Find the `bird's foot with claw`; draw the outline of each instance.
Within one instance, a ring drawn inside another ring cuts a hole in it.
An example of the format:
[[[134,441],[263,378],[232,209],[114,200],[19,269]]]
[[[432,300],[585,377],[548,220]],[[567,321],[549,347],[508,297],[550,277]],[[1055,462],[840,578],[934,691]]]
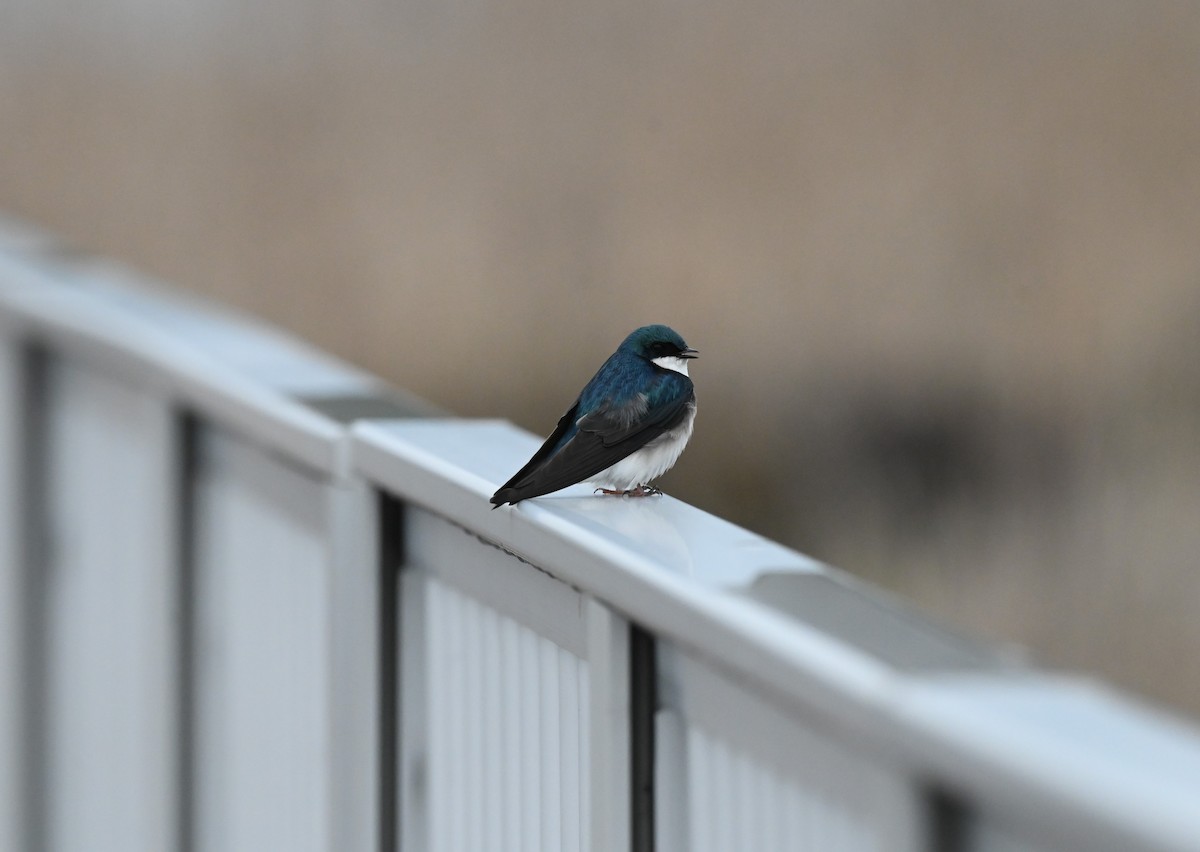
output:
[[[633,489],[627,490],[620,490],[601,488],[594,489],[594,494],[598,493],[609,496],[642,497],[651,496],[660,496],[664,493],[659,489],[655,487],[642,484]]]

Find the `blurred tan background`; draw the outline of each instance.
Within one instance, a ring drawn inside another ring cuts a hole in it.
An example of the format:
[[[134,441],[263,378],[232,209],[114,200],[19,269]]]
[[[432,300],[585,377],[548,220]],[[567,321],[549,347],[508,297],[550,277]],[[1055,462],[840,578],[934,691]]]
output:
[[[269,319],[465,416],[502,416],[544,433],[624,334],[643,322],[669,322],[704,354],[693,370],[701,408],[693,445],[662,484],[672,493],[902,593],[947,621],[1030,646],[1045,664],[1085,668],[1190,713],[1200,713],[1200,6],[1176,2],[894,2],[863,0],[563,3],[559,0],[164,2],[157,0],[6,0],[0,32],[0,207],[177,284]]]

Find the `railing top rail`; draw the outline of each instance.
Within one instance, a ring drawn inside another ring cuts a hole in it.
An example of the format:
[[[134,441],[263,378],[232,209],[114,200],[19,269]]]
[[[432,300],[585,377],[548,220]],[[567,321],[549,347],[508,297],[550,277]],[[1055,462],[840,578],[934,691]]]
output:
[[[65,251],[48,239],[36,239],[36,231],[0,231],[0,320],[19,327],[33,342],[98,363],[111,363],[128,375],[159,387],[170,398],[216,422],[228,424],[300,464],[328,474],[346,472],[345,423],[357,417],[424,413],[432,407],[286,334],[181,294],[168,294],[119,265]]]
[[[989,811],[1039,825],[1042,836],[1054,836],[1070,817],[1069,848],[1194,850],[1200,833],[1200,810],[1192,806],[1200,787],[1200,737],[1195,730],[1083,678],[1041,672],[1018,663],[1014,656],[943,630],[841,573],[669,497],[642,501],[597,499],[583,486],[494,511],[486,498],[537,446],[537,438],[502,421],[435,420],[361,423],[354,427],[353,461],[359,473],[385,491],[425,508],[601,599],[657,635],[692,652],[765,695],[805,713],[828,729],[934,784],[961,792],[966,802],[985,802]],[[812,594],[817,602],[797,607],[794,599]]]

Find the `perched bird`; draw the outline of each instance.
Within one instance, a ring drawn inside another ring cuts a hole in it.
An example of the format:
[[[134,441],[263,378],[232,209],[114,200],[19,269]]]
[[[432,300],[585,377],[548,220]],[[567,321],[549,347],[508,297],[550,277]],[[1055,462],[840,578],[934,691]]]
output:
[[[593,376],[542,446],[521,469],[490,498],[495,507],[550,493],[585,480],[598,485],[597,491],[612,495],[643,496],[662,493],[648,484],[673,466],[691,435],[696,407],[693,385],[688,375],[688,362],[699,355],[675,331],[664,325],[649,325],[634,330]]]

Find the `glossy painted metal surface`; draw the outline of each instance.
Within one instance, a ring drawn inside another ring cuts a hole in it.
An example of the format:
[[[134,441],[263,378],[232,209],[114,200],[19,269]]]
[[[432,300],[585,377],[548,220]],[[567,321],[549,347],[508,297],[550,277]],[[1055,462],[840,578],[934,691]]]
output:
[[[487,499],[508,471],[530,455],[537,438],[494,421],[430,420],[356,425],[355,464],[367,479],[595,597],[655,635],[660,648],[686,652],[705,668],[724,673],[755,702],[780,708],[791,724],[772,743],[778,753],[816,731],[829,743],[853,747],[885,790],[877,817],[853,817],[822,804],[816,812],[861,844],[900,844],[903,849],[927,848],[939,832],[919,818],[922,797],[947,788],[966,805],[966,820],[1005,827],[1000,834],[964,831],[961,837],[1018,837],[1032,849],[1191,850],[1200,831],[1200,812],[1183,802],[1200,784],[1200,738],[1194,728],[1178,725],[1097,687],[1036,673],[1015,657],[940,629],[839,573],[671,499],[615,500],[592,496],[583,486],[492,512]],[[660,730],[675,731],[676,772],[659,786],[658,831],[691,832],[731,790],[712,779],[688,776],[697,800],[672,798],[691,755],[720,767],[733,760],[753,785],[768,777],[778,781],[770,794],[809,796],[789,773],[769,773],[726,739],[744,726],[732,710],[719,724],[693,728],[690,703]],[[736,833],[767,817],[750,806],[730,805],[721,828]],[[1138,754],[1105,747],[1105,743],[1138,743]],[[1131,768],[1137,775],[1137,795],[1128,794]],[[854,765],[848,758],[830,758],[830,766]],[[805,597],[806,589],[825,602],[818,607]]]
[[[1012,655],[931,624],[905,606],[839,572],[674,499],[599,499],[582,486],[492,512],[487,497],[537,446],[537,438],[500,421],[397,420],[424,407],[294,339],[193,300],[162,294],[122,268],[67,250],[34,229],[0,226],[0,692],[23,692],[19,703],[0,697],[0,848],[250,850],[269,848],[354,852],[493,849],[830,850],[962,849],[983,852],[1195,850],[1200,831],[1200,736],[1195,728],[1087,681],[1039,672]]]
[[[178,295],[168,296],[122,267],[65,248],[36,231],[0,229],[0,336],[7,352],[31,349],[83,364],[143,389],[169,409],[175,444],[170,462],[193,475],[204,471],[186,460],[193,450],[180,436],[196,423],[202,435],[217,430],[323,487],[320,533],[308,539],[298,558],[327,572],[319,588],[303,582],[282,590],[298,597],[289,605],[271,598],[269,603],[292,611],[304,634],[295,653],[318,644],[323,664],[312,672],[317,685],[290,695],[309,704],[294,709],[317,726],[301,736],[328,746],[318,766],[323,793],[316,811],[307,807],[293,822],[317,821],[322,831],[308,840],[319,848],[365,851],[376,847],[380,817],[379,782],[378,590],[374,530],[375,500],[363,483],[346,477],[346,423],[363,416],[403,416],[424,410],[418,402],[284,334]],[[206,811],[223,820],[237,809],[202,791],[227,786],[213,766],[240,773],[241,765],[214,758],[201,771],[198,746],[186,734],[180,746],[187,764],[163,785],[163,796],[179,813],[146,810],[143,821],[174,823],[167,849],[185,841],[194,847],[225,830],[253,837],[252,821],[203,825]],[[161,502],[163,512],[179,514],[189,537],[160,567],[174,580],[198,567],[195,535],[212,533],[218,520],[247,534],[239,545],[251,552],[258,541],[251,526],[239,526],[209,500],[198,518],[197,482],[188,481]],[[173,658],[181,685],[164,720],[189,729],[206,721],[201,691],[191,679],[202,672],[216,683],[237,682],[245,667],[219,665],[203,646]],[[0,807],[0,833],[25,832],[16,844],[45,847],[46,814],[25,784]],[[243,662],[241,642],[252,652],[259,637],[237,633],[244,623],[231,624],[226,634],[214,637],[212,611],[189,599],[179,611],[181,622],[194,621],[219,646]],[[215,569],[198,578],[241,599],[254,577],[231,577]],[[249,697],[240,709],[225,707],[240,723],[200,730],[211,738],[236,737],[256,704]],[[17,720],[15,738],[40,737],[37,720]],[[0,780],[19,775],[17,756],[4,755]],[[20,666],[31,660],[33,678],[43,669],[34,648],[20,654]],[[13,399],[13,421],[6,410],[4,424],[21,420],[29,399]],[[28,536],[21,531],[4,544],[19,555]],[[90,438],[98,445],[120,438],[97,429]],[[21,581],[33,567],[21,564],[10,575]],[[304,794],[289,794],[278,801],[304,802]],[[5,487],[21,486],[4,470]],[[88,482],[86,487],[103,490],[105,482]],[[11,451],[23,456],[31,449],[20,445]],[[287,499],[274,508],[287,515]],[[21,494],[22,513],[31,495]],[[318,599],[303,602],[316,588]],[[24,605],[11,596],[4,604]],[[276,651],[292,653],[285,642]]]
[[[325,546],[328,536],[325,483],[239,439],[215,430],[202,437],[196,499],[196,673],[197,849],[201,852],[230,852],[278,847],[293,850],[325,849],[329,830],[328,719],[329,669],[327,638],[329,566]]]
[[[817,722],[790,711],[697,659],[695,655],[660,646],[661,709],[657,715],[657,799],[667,810],[657,846],[663,850],[769,850],[807,852],[835,849],[851,852],[914,852],[925,847],[928,828],[924,821],[922,791],[902,763],[860,748]]]
[[[613,615],[564,583],[431,514],[413,508],[405,523],[404,606],[400,637],[403,653],[399,712],[406,734],[401,771],[406,780],[409,843],[424,849],[577,850],[612,848],[628,836],[627,808],[616,807],[612,796],[628,799],[627,710],[615,719],[608,702],[623,692],[613,679],[625,679],[626,658],[612,659]]]
[[[42,586],[37,616],[45,647],[44,734],[40,758],[45,761],[43,797],[45,843],[52,850],[116,850],[167,848],[174,842],[175,729],[173,707],[175,690],[174,577],[163,569],[173,561],[177,544],[173,514],[176,495],[173,437],[168,409],[156,395],[72,362],[53,363],[49,376],[46,463],[48,507],[52,517],[48,559],[34,582]]]

